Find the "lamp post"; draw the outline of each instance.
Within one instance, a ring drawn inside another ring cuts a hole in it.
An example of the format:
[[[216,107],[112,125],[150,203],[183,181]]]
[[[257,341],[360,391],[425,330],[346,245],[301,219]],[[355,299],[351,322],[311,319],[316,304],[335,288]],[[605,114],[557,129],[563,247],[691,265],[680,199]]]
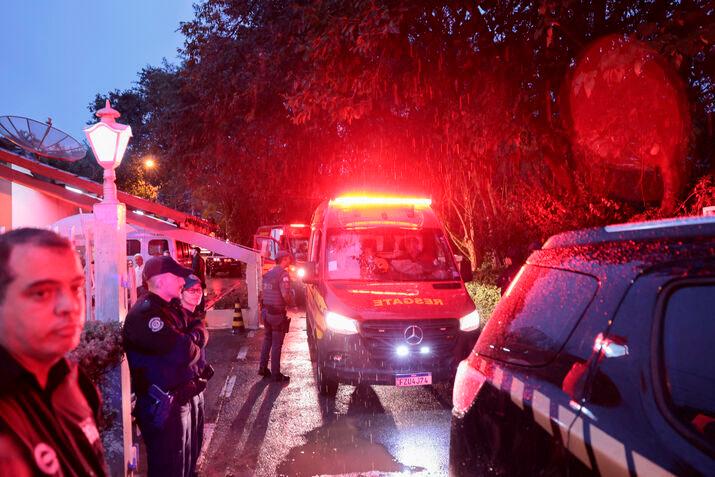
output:
[[[84,130],[99,165],[104,169],[103,194],[102,201],[94,205],[93,209],[95,221],[93,243],[95,299],[95,317],[101,321],[124,321],[127,311],[127,300],[125,284],[127,279],[126,240],[126,206],[118,201],[115,180],[115,169],[119,166],[132,134],[130,126],[116,123],[120,113],[113,109],[107,99],[106,105],[96,113],[100,121]],[[103,390],[104,400],[119,417],[119,424],[108,430],[103,437],[110,475],[126,475],[129,461],[132,454],[129,384],[129,373],[125,359],[118,368],[108,373]]]

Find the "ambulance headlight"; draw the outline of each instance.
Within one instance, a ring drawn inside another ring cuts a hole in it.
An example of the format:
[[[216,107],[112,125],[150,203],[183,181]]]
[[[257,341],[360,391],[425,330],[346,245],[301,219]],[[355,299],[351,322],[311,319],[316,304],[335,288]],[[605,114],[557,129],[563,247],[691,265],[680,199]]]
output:
[[[326,313],[326,324],[329,329],[340,334],[354,334],[358,333],[357,325],[357,321],[339,314],[329,311]]]
[[[464,316],[459,320],[460,326],[460,330],[467,332],[478,330],[480,326],[480,317],[478,311],[475,309],[474,311]]]
[[[298,268],[296,273],[299,278],[303,278],[305,275],[305,269],[303,268]]]

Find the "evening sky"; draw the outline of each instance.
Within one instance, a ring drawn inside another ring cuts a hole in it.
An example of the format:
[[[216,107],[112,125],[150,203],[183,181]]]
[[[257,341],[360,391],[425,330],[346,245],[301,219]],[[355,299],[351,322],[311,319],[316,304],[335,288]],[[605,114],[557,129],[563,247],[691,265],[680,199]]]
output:
[[[0,115],[12,115],[25,116],[42,121],[52,116],[54,125],[81,141],[85,138],[82,129],[91,116],[87,108],[97,93],[130,88],[137,79],[137,73],[146,65],[159,66],[164,58],[171,63],[177,63],[177,49],[183,45],[183,37],[177,30],[181,21],[188,21],[193,17],[192,0],[124,0],[120,1],[56,0],[0,0],[3,19],[0,31],[0,43],[3,52],[0,62]]]

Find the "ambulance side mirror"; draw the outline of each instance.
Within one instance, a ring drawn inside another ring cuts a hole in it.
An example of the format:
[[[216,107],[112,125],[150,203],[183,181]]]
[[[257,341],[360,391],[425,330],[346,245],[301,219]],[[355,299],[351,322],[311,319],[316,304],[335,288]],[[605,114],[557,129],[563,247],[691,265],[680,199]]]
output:
[[[316,272],[317,268],[315,262],[306,262],[304,266],[304,271],[305,271],[304,275],[302,279],[303,283],[308,284],[317,284],[318,280]]]

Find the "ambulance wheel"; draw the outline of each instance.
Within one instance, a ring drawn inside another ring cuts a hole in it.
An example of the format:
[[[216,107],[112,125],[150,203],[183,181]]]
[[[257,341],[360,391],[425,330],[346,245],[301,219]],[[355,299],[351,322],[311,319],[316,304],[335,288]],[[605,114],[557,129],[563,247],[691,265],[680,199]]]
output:
[[[336,380],[329,378],[326,374],[324,370],[324,364],[320,361],[317,366],[317,384],[320,395],[331,397],[335,397],[337,393],[338,388],[339,384]]]

